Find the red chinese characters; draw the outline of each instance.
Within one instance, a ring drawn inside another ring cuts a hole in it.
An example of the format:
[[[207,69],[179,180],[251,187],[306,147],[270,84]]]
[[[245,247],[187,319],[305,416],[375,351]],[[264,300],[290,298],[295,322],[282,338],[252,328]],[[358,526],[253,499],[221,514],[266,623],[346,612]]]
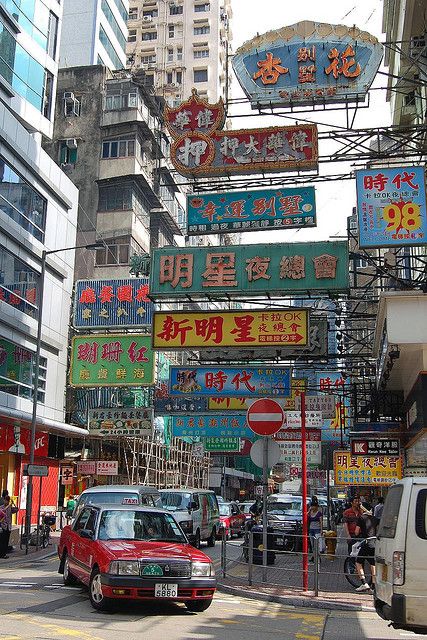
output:
[[[281,59],[273,56],[271,52],[266,53],[266,59],[258,61],[257,64],[259,71],[255,72],[253,75],[254,80],[260,78],[263,85],[272,84],[276,84],[280,75],[288,73],[289,69],[281,66]]]

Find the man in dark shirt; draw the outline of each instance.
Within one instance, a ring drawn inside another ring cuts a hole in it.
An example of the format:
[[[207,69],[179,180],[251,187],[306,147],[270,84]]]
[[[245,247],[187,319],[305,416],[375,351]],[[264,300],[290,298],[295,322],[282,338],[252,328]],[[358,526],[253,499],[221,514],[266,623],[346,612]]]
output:
[[[361,516],[360,500],[359,496],[354,496],[352,499],[350,508],[345,510],[343,514],[343,528],[347,539],[348,549],[348,553],[350,554],[352,546],[360,538],[360,531],[359,520]]]

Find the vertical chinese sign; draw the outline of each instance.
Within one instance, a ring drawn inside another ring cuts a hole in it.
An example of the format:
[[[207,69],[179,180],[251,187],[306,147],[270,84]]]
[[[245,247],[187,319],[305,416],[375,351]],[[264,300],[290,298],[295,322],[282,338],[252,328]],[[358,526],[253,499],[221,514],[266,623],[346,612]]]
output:
[[[151,347],[151,336],[138,334],[110,334],[108,335],[91,335],[75,336],[72,342],[70,372],[70,385],[74,387],[132,386],[142,386],[154,384],[154,356]]]
[[[427,244],[427,220],[425,178],[425,173],[423,165],[413,167],[398,167],[390,169],[381,168],[357,171],[356,175],[358,220],[359,232],[359,243],[361,248],[418,245]]]

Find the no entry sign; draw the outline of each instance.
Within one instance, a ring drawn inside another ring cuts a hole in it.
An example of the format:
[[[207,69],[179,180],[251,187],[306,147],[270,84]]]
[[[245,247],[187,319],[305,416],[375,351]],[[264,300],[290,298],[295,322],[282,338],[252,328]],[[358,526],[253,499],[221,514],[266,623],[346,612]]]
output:
[[[251,405],[247,412],[247,421],[248,425],[253,432],[259,435],[265,436],[272,435],[281,429],[284,421],[284,412],[279,403],[274,400],[266,399],[259,399]]]

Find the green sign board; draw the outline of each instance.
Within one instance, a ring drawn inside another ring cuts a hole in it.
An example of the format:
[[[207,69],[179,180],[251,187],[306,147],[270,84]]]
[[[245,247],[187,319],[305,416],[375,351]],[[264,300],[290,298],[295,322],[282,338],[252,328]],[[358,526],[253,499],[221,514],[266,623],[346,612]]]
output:
[[[266,290],[271,295],[281,296],[285,293],[308,291],[340,291],[348,289],[349,283],[348,256],[348,246],[346,241],[331,241],[333,242],[257,244],[250,245],[209,247],[167,247],[154,250],[150,286],[150,296],[154,299],[173,299],[180,296],[210,296],[218,294],[237,297],[244,295],[265,296]]]
[[[151,346],[151,336],[143,334],[110,334],[106,335],[90,335],[74,336],[72,343],[70,373],[70,384],[75,387],[136,386],[152,385],[154,381],[154,356]]]
[[[214,452],[240,452],[241,445],[240,438],[234,437],[209,437],[207,438],[203,438],[203,442],[205,451]]]

